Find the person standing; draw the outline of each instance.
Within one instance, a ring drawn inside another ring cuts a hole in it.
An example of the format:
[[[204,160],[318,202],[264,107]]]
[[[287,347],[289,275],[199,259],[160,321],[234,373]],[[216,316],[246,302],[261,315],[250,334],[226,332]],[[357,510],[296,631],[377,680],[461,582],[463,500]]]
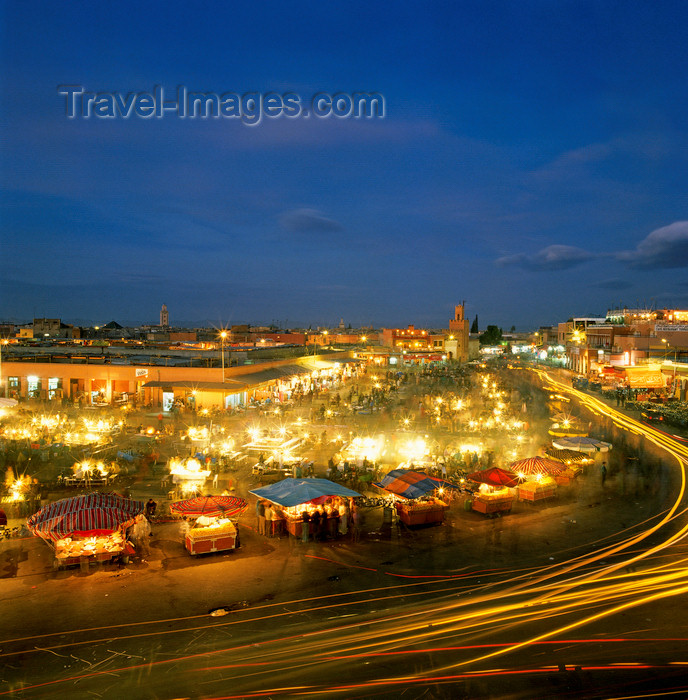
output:
[[[272,535],[280,538],[284,530],[284,526],[285,520],[284,515],[280,509],[276,505],[272,505],[272,521],[270,525]]]
[[[180,523],[180,533],[182,544],[185,544],[186,536],[190,530],[190,524],[187,518],[185,516]]]
[[[309,539],[310,520],[310,516],[308,511],[305,507],[301,515],[301,521],[302,528],[301,533],[302,539],[302,543],[307,543]]]
[[[360,538],[360,533],[362,517],[360,509],[358,505],[355,502],[352,508],[352,542],[358,542]]]
[[[273,509],[270,503],[266,502],[264,510],[265,528],[264,535],[270,537],[272,534],[272,529]]]
[[[310,521],[312,528],[313,541],[321,539],[321,526],[322,514],[317,505],[314,511],[310,518]]]
[[[152,497],[146,502],[145,511],[146,517],[150,522],[154,518],[157,507],[156,501]]]
[[[607,474],[607,470],[606,463],[602,461],[601,470],[601,482],[602,486],[604,486],[606,479]]]
[[[147,556],[149,553],[149,539],[151,535],[151,527],[149,521],[141,515],[136,517],[132,532],[137,551],[140,557]]]
[[[345,499],[341,499],[339,506],[339,520],[338,527],[339,535],[344,536],[348,533],[349,510]]]
[[[257,507],[258,521],[258,532],[261,536],[266,534],[266,529],[265,522],[266,524],[265,513],[265,505],[263,500],[259,500]]]
[[[327,535],[328,539],[336,539],[339,531],[340,514],[336,502],[331,507],[329,514],[328,512],[327,529]]]

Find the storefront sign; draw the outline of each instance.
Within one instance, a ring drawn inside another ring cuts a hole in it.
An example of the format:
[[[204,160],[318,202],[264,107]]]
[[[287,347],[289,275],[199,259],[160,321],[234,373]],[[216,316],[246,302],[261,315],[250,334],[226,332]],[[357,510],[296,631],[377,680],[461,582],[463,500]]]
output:
[[[148,375],[148,369],[139,368],[135,368],[135,376],[138,377],[147,377]]]
[[[688,331],[688,325],[684,324],[655,324],[655,332],[684,332]]]

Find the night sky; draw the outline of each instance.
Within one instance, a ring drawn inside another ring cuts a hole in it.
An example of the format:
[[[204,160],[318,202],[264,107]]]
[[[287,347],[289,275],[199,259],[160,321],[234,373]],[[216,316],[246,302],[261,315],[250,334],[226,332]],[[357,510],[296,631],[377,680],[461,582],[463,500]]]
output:
[[[465,299],[468,319],[526,331],[575,316],[597,315],[618,304],[688,307],[688,6],[683,2],[540,1],[416,3],[44,2],[22,1],[1,3],[0,320],[57,317],[78,323],[157,323],[162,302],[168,304],[171,325],[281,324],[288,327],[331,324],[446,326],[456,304]],[[235,118],[95,118],[68,118],[60,85],[78,85],[91,92],[118,94],[152,92],[157,84],[172,98],[178,87],[214,93],[295,93],[307,104],[314,93],[378,92],[386,98],[384,119],[273,117],[251,126]]]

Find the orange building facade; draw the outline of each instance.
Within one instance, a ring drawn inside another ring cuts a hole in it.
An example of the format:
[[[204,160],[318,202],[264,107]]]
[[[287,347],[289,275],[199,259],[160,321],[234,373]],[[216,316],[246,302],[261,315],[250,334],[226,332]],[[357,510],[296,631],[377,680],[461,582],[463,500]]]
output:
[[[88,364],[52,362],[3,361],[0,394],[11,398],[47,400],[61,403],[63,399],[85,405],[114,405],[133,402],[167,410],[175,401],[207,407],[228,407],[244,405],[252,399],[262,399],[276,393],[287,397],[295,384],[315,381],[326,381],[330,377],[348,372],[349,353],[337,354],[336,361],[327,356],[314,356],[264,362],[259,364],[230,367],[222,368],[176,367],[142,365]]]

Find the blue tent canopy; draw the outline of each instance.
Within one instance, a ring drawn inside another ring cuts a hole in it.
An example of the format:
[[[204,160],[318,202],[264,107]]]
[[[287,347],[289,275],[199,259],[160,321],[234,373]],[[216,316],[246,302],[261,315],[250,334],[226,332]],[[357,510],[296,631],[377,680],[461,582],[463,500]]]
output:
[[[321,478],[287,478],[274,484],[248,491],[259,498],[265,499],[284,507],[293,507],[325,496],[359,497],[361,494],[329,480]]]

